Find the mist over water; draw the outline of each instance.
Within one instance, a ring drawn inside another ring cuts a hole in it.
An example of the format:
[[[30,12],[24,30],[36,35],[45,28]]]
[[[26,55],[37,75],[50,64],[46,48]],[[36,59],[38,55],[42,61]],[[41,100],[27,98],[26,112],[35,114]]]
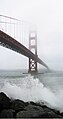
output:
[[[63,74],[51,73],[46,73],[48,74],[43,74],[39,75],[35,78],[34,76],[29,75],[22,77],[20,77],[18,76],[14,78],[14,77],[9,78],[9,77],[4,78],[0,77],[0,92],[2,91],[7,94],[10,98],[19,99],[20,99],[26,102],[29,101],[40,102],[40,103],[44,102],[47,105],[52,108],[54,108],[61,111],[62,113],[63,111],[63,86],[62,88],[63,84],[63,80],[62,82],[63,76]]]

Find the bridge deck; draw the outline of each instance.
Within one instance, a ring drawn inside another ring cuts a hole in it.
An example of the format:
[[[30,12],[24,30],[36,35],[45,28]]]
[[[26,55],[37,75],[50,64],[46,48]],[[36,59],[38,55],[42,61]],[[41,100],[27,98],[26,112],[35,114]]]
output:
[[[37,55],[37,57],[28,49],[23,45],[10,36],[2,31],[0,29],[0,45],[2,45],[4,47],[8,48],[17,52],[25,56],[34,60],[40,64],[46,67],[47,69],[48,67]]]

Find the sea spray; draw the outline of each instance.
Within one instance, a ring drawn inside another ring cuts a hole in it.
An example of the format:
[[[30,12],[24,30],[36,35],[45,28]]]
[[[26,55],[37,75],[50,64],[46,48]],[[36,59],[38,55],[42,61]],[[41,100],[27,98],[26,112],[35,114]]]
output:
[[[15,82],[15,83],[12,81],[9,82],[8,80],[4,82],[4,84],[2,88],[0,90],[1,93],[2,91],[7,94],[10,98],[19,99],[20,99],[26,102],[27,101],[41,102],[45,102],[50,106],[53,108],[55,108],[61,111],[63,111],[63,102],[59,100],[62,99],[63,99],[63,97],[61,97],[60,91],[58,96],[58,94],[56,94],[49,89],[44,86],[42,82],[40,82],[39,78],[34,78],[34,77],[30,75],[26,76],[28,77],[20,78],[20,80],[17,80],[18,83]]]

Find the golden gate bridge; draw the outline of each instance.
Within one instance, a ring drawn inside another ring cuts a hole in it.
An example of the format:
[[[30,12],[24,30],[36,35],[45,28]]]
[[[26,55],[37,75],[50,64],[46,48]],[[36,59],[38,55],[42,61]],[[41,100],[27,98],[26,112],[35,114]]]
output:
[[[17,19],[10,17],[2,15],[0,15],[0,45],[7,48],[12,50],[25,56],[29,58],[29,68],[28,72],[31,73],[33,72],[36,73],[38,72],[37,66],[37,62],[42,65],[48,69],[49,69],[47,65],[38,57],[37,52],[37,32],[35,31],[30,31],[28,37],[29,43],[29,47],[28,49],[26,45],[24,45],[28,42],[25,41],[25,43],[20,40],[25,38],[23,36],[23,32],[26,32],[24,31],[23,30],[24,26],[23,28],[23,22]]]

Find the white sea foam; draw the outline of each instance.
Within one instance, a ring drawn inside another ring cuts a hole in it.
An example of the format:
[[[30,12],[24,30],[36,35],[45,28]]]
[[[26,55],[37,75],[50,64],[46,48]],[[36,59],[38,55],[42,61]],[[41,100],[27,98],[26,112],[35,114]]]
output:
[[[4,85],[0,90],[1,91],[5,92],[10,98],[19,99],[26,101],[32,101],[37,102],[38,101],[43,102],[43,101],[48,103],[49,105],[50,107],[50,105],[55,108],[60,109],[58,110],[63,111],[63,91],[61,90],[57,92],[59,93],[54,94],[56,93],[54,93],[49,89],[45,87],[44,86],[40,81],[38,78],[33,78],[33,76],[28,75],[27,77],[23,78],[20,79],[19,83],[17,83],[18,81],[18,79],[16,83],[11,83],[7,81],[4,82]]]

